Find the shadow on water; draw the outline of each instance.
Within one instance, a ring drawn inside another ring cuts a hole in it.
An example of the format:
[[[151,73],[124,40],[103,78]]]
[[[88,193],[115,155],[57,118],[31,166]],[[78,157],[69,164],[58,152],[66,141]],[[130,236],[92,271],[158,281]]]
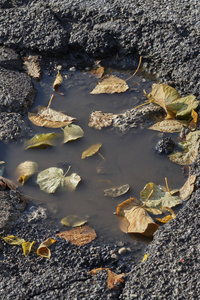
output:
[[[55,96],[51,104],[51,108],[77,118],[76,124],[82,127],[85,133],[83,138],[63,145],[44,149],[30,149],[24,151],[22,145],[16,144],[8,145],[6,153],[1,153],[1,159],[6,160],[6,176],[16,182],[15,170],[17,165],[26,160],[37,161],[40,171],[50,167],[62,167],[65,172],[70,164],[71,168],[70,173],[76,172],[82,177],[81,182],[73,193],[59,191],[54,194],[47,194],[41,191],[36,181],[36,175],[20,188],[21,192],[32,197],[34,203],[46,205],[54,212],[58,222],[64,217],[72,214],[84,216],[89,216],[89,223],[98,233],[104,239],[116,241],[120,240],[127,241],[134,239],[141,241],[138,235],[128,235],[121,232],[119,228],[119,221],[114,213],[118,204],[131,197],[139,198],[140,192],[148,182],[164,185],[167,176],[170,188],[180,188],[185,180],[183,176],[181,167],[171,162],[167,157],[156,154],[154,150],[155,144],[159,138],[159,133],[155,131],[134,129],[124,136],[111,128],[105,128],[100,131],[88,127],[89,117],[93,110],[100,110],[104,112],[121,113],[127,109],[135,107],[144,101],[143,90],[150,91],[153,82],[137,75],[129,81],[130,90],[124,93],[109,95],[105,94],[97,95],[89,95],[98,80],[91,73],[76,72],[63,72],[64,80],[59,90],[64,94],[63,96],[55,92]],[[36,83],[38,92],[34,104],[30,110],[39,105],[47,106],[53,92],[52,85],[54,77],[43,74],[40,84]],[[126,194],[117,198],[104,197],[104,189],[111,187],[110,182],[115,186],[130,184],[130,191]],[[81,160],[81,153],[91,145],[96,143],[103,143],[100,152],[104,156],[105,161],[97,154],[91,157]],[[49,129],[35,126],[28,119],[27,121],[34,134],[39,133],[56,132],[61,133],[61,129]],[[124,73],[117,74],[123,79],[128,78],[130,74]],[[143,243],[148,240],[142,238]]]

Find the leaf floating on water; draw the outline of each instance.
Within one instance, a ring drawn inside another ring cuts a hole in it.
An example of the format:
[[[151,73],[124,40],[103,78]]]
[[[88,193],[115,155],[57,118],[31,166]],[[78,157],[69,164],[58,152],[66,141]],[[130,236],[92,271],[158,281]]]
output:
[[[129,184],[126,184],[119,187],[116,187],[104,190],[104,196],[114,197],[118,197],[128,192],[129,188],[130,188]]]
[[[110,113],[104,113],[101,111],[93,111],[90,116],[90,117],[89,121],[88,126],[100,130],[104,127],[107,127],[112,125],[113,119],[120,115],[118,115]]]
[[[100,79],[96,87],[89,93],[92,94],[99,94],[106,93],[110,94],[117,93],[121,93],[126,91],[130,88],[129,87],[125,81],[115,76],[111,75],[106,75]]]
[[[37,250],[37,255],[47,258],[50,258],[51,256],[51,251],[49,249],[50,246],[56,242],[56,240],[51,238],[48,238],[48,239],[41,243]]]
[[[66,226],[77,227],[84,225],[86,222],[87,224],[87,220],[85,218],[77,216],[78,215],[70,215],[66,217],[61,220],[61,223]]]
[[[193,109],[192,108],[191,117],[192,115],[192,120],[189,125],[189,129],[192,131],[195,131],[197,126],[198,120],[198,116],[197,112]]]
[[[37,177],[37,182],[39,185],[41,190],[47,193],[55,193],[58,188],[61,188],[65,190],[71,191],[75,190],[76,187],[81,180],[80,176],[78,174],[74,173],[73,173],[69,176],[64,177],[63,170],[61,169],[56,167],[52,167],[47,169],[46,169],[39,173]]]
[[[98,152],[98,151],[102,145],[101,143],[96,143],[98,144],[95,144],[91,146],[83,152],[81,158],[83,159],[87,157],[93,156],[94,154]]]
[[[70,124],[77,119],[67,115],[66,115],[60,112],[58,112],[48,107],[38,106],[33,111],[28,113],[28,117],[29,119],[34,125],[43,127],[54,128],[60,128]]]
[[[17,166],[16,173],[19,177],[18,181],[22,183],[22,185],[33,175],[38,171],[38,164],[36,162],[30,161],[25,161]]]
[[[10,235],[6,237],[1,237],[7,244],[12,245],[19,245],[17,246],[24,244],[22,243],[26,242],[25,240],[18,237],[16,236]]]
[[[150,208],[146,206],[144,207],[146,211],[154,215],[158,215],[162,214],[162,211],[159,209],[154,208]]]
[[[37,56],[29,56],[24,59],[24,65],[27,71],[28,75],[32,77],[37,80],[39,80],[41,75],[41,69],[39,63],[37,61]]]
[[[78,246],[81,246],[89,243],[96,238],[96,232],[90,226],[86,225],[85,226],[74,228],[69,231],[64,231],[57,234],[57,236],[58,236],[65,239]]]
[[[168,215],[161,219],[160,218],[156,218],[156,220],[162,223],[166,223],[175,218],[176,216],[174,212],[171,208],[167,207],[163,207],[163,210],[165,208],[167,210],[172,214],[170,215]]]
[[[53,133],[48,133],[46,134],[37,134],[32,138],[24,143],[26,149],[33,148],[44,148],[48,146],[55,146],[62,137],[62,135],[61,134]]]
[[[97,78],[101,78],[104,72],[104,67],[99,64],[100,62],[101,61],[96,61],[93,67],[90,71],[91,75],[92,74]]]
[[[146,202],[147,207],[152,208],[161,208],[162,206],[171,207],[169,208],[173,207],[182,203],[182,200],[177,196],[170,195],[172,194],[168,192],[165,192],[155,184],[151,182],[147,184],[146,184],[143,190],[141,191],[140,196],[141,200],[145,203]],[[154,190],[153,191],[147,202],[146,201],[147,197],[148,197],[152,190]]]
[[[195,175],[189,175],[188,179],[187,180],[183,186],[180,190],[179,193],[179,197],[183,200],[185,201],[188,200],[194,189],[194,186],[196,179],[197,176]]]
[[[64,139],[63,143],[66,143],[70,141],[78,139],[84,136],[84,132],[81,127],[77,125],[72,124],[67,126],[66,126],[63,131],[64,131]]]
[[[194,95],[190,95],[176,100],[171,103],[167,103],[166,106],[168,111],[170,111],[170,113],[174,113],[175,117],[181,119],[187,119],[190,117],[192,110],[196,109],[198,107],[199,103],[199,102]]]
[[[59,71],[58,71],[57,75],[53,83],[53,88],[56,92],[62,82],[63,80],[62,76]]]
[[[198,151],[200,142],[199,137],[200,139],[200,131],[193,131],[195,132],[190,132],[186,137],[186,141],[179,143],[179,146],[184,150],[182,151],[174,151],[171,155],[170,153],[169,158],[171,161],[181,165],[189,165],[191,164],[197,159],[198,155]]]
[[[23,242],[22,245],[23,252],[25,256],[28,256],[30,252],[31,252],[33,247],[35,243],[34,241],[32,242]]]
[[[158,122],[151,126],[149,129],[163,132],[167,132],[172,133],[177,132],[181,132],[181,131],[184,126],[188,126],[188,122],[184,121],[180,121],[171,119],[169,120],[164,120],[160,122]]]
[[[159,226],[157,225],[142,206],[141,202],[135,198],[130,198],[117,206],[116,214],[126,218],[128,222],[127,233],[139,233],[145,236],[152,237],[154,232],[158,229]]]

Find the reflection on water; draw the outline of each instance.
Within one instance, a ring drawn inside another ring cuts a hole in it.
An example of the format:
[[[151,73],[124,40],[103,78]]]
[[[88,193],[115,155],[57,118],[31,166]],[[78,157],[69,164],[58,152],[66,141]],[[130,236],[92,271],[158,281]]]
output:
[[[6,176],[16,182],[15,169],[18,164],[26,160],[32,160],[38,162],[40,171],[50,167],[62,167],[65,172],[70,164],[71,168],[69,175],[74,172],[80,175],[82,179],[76,190],[72,193],[59,191],[54,194],[47,194],[41,191],[36,182],[36,175],[19,189],[25,194],[33,197],[33,202],[47,204],[55,214],[59,221],[65,216],[73,214],[83,216],[89,216],[89,224],[104,238],[111,238],[115,241],[122,240],[127,241],[136,236],[122,233],[119,228],[119,220],[114,214],[119,203],[131,197],[139,198],[140,192],[148,181],[163,185],[167,176],[170,188],[180,188],[185,180],[182,173],[181,167],[171,162],[167,157],[156,154],[154,150],[155,144],[159,138],[158,132],[147,130],[132,130],[128,135],[122,135],[110,128],[105,128],[101,131],[88,127],[89,117],[93,110],[100,110],[104,112],[120,113],[129,108],[133,108],[144,101],[143,88],[149,93],[152,83],[149,79],[145,81],[142,77],[136,76],[129,81],[130,90],[122,94],[106,95],[90,95],[90,91],[94,88],[98,80],[88,73],[74,72],[66,77],[60,88],[64,95],[56,93],[50,108],[60,111],[77,118],[76,124],[82,127],[85,133],[84,137],[60,146],[43,149],[31,149],[24,151],[21,145],[7,146],[7,151],[1,159],[6,161]],[[36,84],[38,91],[35,102],[32,108],[41,105],[47,106],[52,93],[52,85],[54,78],[43,74],[40,84]],[[129,184],[131,188],[127,194],[116,198],[105,197],[103,190],[118,185]],[[94,143],[103,143],[100,152],[106,160],[104,160],[97,154],[91,157],[81,160],[81,153]],[[48,129],[35,126],[27,120],[34,133],[41,133],[54,132],[61,133],[61,129]],[[122,73],[118,74],[122,79],[129,78],[129,74]]]

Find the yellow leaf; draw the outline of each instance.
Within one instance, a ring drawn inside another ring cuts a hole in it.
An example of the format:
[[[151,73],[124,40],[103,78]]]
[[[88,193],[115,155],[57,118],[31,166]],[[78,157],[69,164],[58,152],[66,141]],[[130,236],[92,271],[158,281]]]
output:
[[[18,237],[16,236],[10,235],[6,237],[1,237],[5,242],[11,245],[21,245],[25,242],[26,242],[25,240]]]
[[[143,262],[148,258],[149,254],[145,254],[141,262]]]
[[[92,94],[99,94],[106,93],[111,94],[116,93],[120,93],[124,92],[129,89],[129,87],[125,81],[115,76],[111,75],[106,75],[100,79],[96,87],[89,93]]]
[[[98,144],[95,144],[91,146],[83,152],[81,158],[83,159],[87,157],[91,156],[98,152],[98,151],[102,145],[101,143],[96,143]]]
[[[61,223],[66,226],[69,226],[76,227],[84,225],[86,222],[87,224],[87,220],[85,218],[74,215],[70,215],[66,217],[61,220]]]
[[[198,120],[198,116],[197,112],[193,109],[192,110],[191,115],[193,119],[192,120],[189,125],[189,129],[192,131],[196,130]]]
[[[162,218],[156,218],[156,220],[162,223],[166,223],[173,219],[173,216],[172,215],[169,215],[165,216],[165,217],[161,219]]]
[[[22,244],[23,252],[25,256],[28,256],[32,249],[35,243],[34,241],[32,242],[23,242]]]
[[[37,255],[48,258],[52,257],[51,256],[51,252],[48,247],[52,245],[52,244],[56,242],[56,240],[51,238],[48,238],[48,239],[41,243],[37,250]]]
[[[36,162],[30,161],[25,161],[17,166],[16,173],[19,177],[18,181],[22,183],[22,185],[33,175],[38,171],[38,164]]]
[[[59,71],[58,72],[53,84],[53,88],[56,92],[58,88],[59,87],[63,80],[62,76]]]

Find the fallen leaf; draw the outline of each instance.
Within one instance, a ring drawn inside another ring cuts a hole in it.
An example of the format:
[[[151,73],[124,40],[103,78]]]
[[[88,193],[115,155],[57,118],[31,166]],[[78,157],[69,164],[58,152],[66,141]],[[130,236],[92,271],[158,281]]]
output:
[[[76,187],[81,180],[80,176],[78,174],[74,173],[73,173],[69,176],[65,176],[62,169],[56,167],[52,167],[44,170],[39,173],[37,177],[37,182],[39,185],[41,190],[47,193],[55,193],[58,188],[62,188],[62,189],[70,191],[74,191]]]
[[[128,228],[127,229],[127,233],[139,233],[146,236],[152,237],[154,232],[158,229],[159,226],[157,225],[142,206],[141,202],[135,198],[130,198],[117,206],[116,214],[126,218],[128,220],[129,224]]]
[[[51,251],[49,249],[50,246],[56,242],[56,240],[51,238],[48,238],[48,239],[41,243],[37,250],[37,255],[48,258],[52,257],[51,256]]]
[[[180,190],[179,193],[179,197],[183,200],[185,201],[189,199],[194,189],[194,186],[196,179],[197,176],[195,175],[189,175],[189,176],[187,180],[183,186]]]
[[[55,146],[62,137],[62,135],[61,134],[53,133],[49,133],[45,134],[37,134],[32,138],[24,143],[24,144],[26,148],[27,149],[31,148],[35,148],[39,147],[40,148],[44,148],[48,146]]]
[[[101,130],[101,128],[111,126],[114,118],[118,117],[119,115],[114,114],[110,113],[104,113],[101,111],[93,111],[90,116],[89,122],[88,125],[90,127],[92,127],[96,129]]]
[[[163,132],[167,132],[172,133],[177,132],[181,132],[181,131],[184,126],[188,126],[188,122],[184,121],[180,121],[171,119],[169,120],[164,120],[160,122],[155,123],[155,124],[150,127],[149,128],[149,129]]]
[[[91,75],[92,74],[97,78],[101,78],[104,72],[104,67],[99,64],[100,61],[96,61],[93,67],[90,71]]]
[[[83,152],[81,158],[83,159],[87,157],[89,157],[93,155],[98,152],[98,151],[102,145],[101,143],[96,143],[98,144],[95,144],[91,146]]]
[[[99,267],[101,268],[97,268],[90,271],[91,276],[93,276],[98,272],[102,270],[106,270],[106,268],[105,268]]]
[[[66,115],[60,112],[58,112],[48,107],[39,106],[35,108],[34,109],[33,111],[28,113],[28,117],[29,119],[34,125],[43,127],[54,128],[60,128],[70,124],[77,119],[67,115]]]
[[[189,129],[192,131],[195,131],[197,126],[198,120],[198,114],[193,108],[191,114],[192,120],[189,125]]]
[[[143,262],[148,258],[149,254],[145,254],[141,262]]]
[[[174,212],[171,208],[167,207],[162,207],[162,209],[165,209],[171,213],[171,215],[168,215],[161,219],[162,218],[156,218],[156,220],[162,223],[166,223],[175,218],[176,216]]]
[[[38,64],[37,59],[38,57],[36,56],[29,56],[24,59],[24,65],[27,71],[28,75],[32,77],[37,80],[39,80],[41,75],[41,69],[39,63]]]
[[[78,215],[70,215],[66,217],[61,220],[61,223],[66,226],[76,227],[84,225],[86,222],[87,224],[87,220],[85,218],[77,216]]]
[[[90,226],[86,225],[85,226],[74,228],[69,231],[64,231],[57,234],[57,236],[58,236],[65,239],[78,246],[81,246],[89,243],[96,238],[96,234],[94,230]]]
[[[100,79],[96,87],[89,93],[92,94],[98,94],[107,93],[111,94],[116,93],[121,93],[126,91],[130,88],[129,87],[125,81],[115,76],[111,75],[106,75]]]
[[[120,274],[117,274],[113,272],[109,269],[107,269],[108,278],[107,281],[107,285],[108,289],[118,289],[118,285],[124,282],[124,281],[123,277],[126,275],[124,273]]]
[[[22,245],[23,252],[25,256],[28,256],[30,252],[31,252],[33,247],[35,243],[34,241],[32,242],[23,242]]]
[[[154,208],[159,208],[163,206],[170,207],[170,208],[180,204],[182,203],[182,201],[178,196],[172,195],[168,192],[163,191],[159,186],[151,182],[147,184],[146,184],[143,190],[142,191],[141,190],[140,197],[143,203],[146,202],[147,207]],[[154,190],[153,191],[147,202],[146,201],[147,197],[148,197],[152,190]]]
[[[38,164],[36,162],[30,161],[25,161],[17,166],[16,171],[17,176],[19,176],[19,177],[18,181],[22,183],[22,185],[33,175],[38,171]]]
[[[126,185],[123,185],[119,187],[115,187],[108,189],[104,190],[104,196],[113,197],[118,197],[128,192],[129,188],[130,188],[129,184],[124,184]]]
[[[63,129],[64,133],[64,139],[63,143],[66,143],[70,141],[75,140],[84,136],[84,132],[81,127],[77,125],[72,124],[67,126]]]
[[[198,107],[199,103],[199,102],[194,95],[188,95],[190,96],[183,97],[179,99],[172,101],[172,103],[170,103],[170,102],[166,104],[167,110],[174,114],[176,118],[183,119],[188,119],[191,115],[192,110],[196,109]]]
[[[198,156],[198,152],[200,140],[199,141],[200,135],[200,131],[195,131],[187,134],[186,139],[186,140],[178,144],[184,150],[182,151],[174,151],[171,155],[170,153],[169,158],[171,161],[181,165],[189,165],[193,163],[196,159]]]
[[[7,244],[12,245],[19,245],[17,246],[24,244],[22,243],[26,242],[25,240],[18,237],[17,236],[9,235],[10,236],[2,237],[1,237]]]
[[[162,214],[162,211],[159,209],[154,208],[150,208],[146,206],[144,207],[146,211],[147,209],[147,212],[152,213],[150,214],[157,215]]]
[[[58,71],[57,75],[53,83],[53,88],[56,92],[58,88],[59,87],[63,80],[62,76],[59,71]]]

